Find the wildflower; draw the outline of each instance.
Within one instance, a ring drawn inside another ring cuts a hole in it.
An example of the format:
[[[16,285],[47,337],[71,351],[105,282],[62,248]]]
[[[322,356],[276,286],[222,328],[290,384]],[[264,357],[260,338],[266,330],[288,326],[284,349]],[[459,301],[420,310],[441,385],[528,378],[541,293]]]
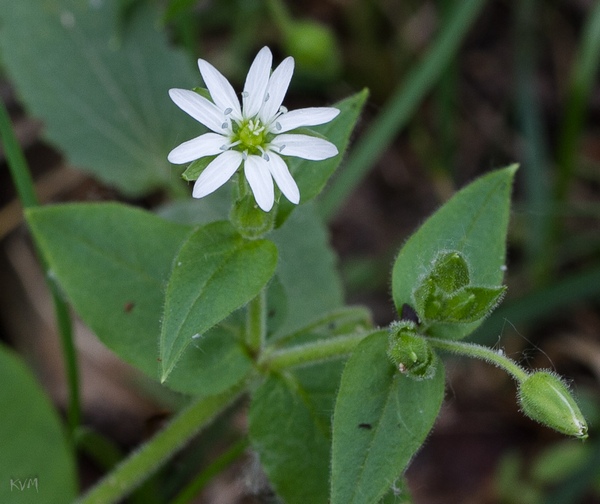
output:
[[[288,156],[312,160],[323,160],[339,154],[336,146],[327,140],[302,133],[293,133],[298,128],[328,123],[339,114],[339,110],[331,107],[316,107],[300,109],[288,112],[282,103],[290,82],[294,67],[294,59],[288,56],[271,74],[272,55],[268,47],[263,47],[258,53],[249,70],[242,95],[242,107],[229,81],[218,70],[205,60],[198,59],[199,69],[212,101],[193,91],[181,89],[171,89],[168,94],[178,107],[212,131],[178,145],[169,153],[168,160],[175,164],[183,164],[208,156],[216,156],[204,169],[195,183],[192,195],[196,198],[201,198],[213,192],[230,179],[242,164],[244,173],[258,206],[265,212],[270,211],[274,203],[274,181],[288,200],[295,204],[300,202],[299,189],[284,160]]]

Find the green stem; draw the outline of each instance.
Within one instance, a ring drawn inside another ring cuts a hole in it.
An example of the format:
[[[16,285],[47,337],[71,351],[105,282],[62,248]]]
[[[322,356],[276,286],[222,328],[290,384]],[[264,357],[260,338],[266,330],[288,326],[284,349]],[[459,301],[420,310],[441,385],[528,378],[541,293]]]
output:
[[[427,337],[427,341],[434,347],[443,350],[457,354],[484,360],[503,369],[513,376],[520,384],[528,375],[517,363],[507,357],[502,353],[493,350],[487,347],[475,344],[443,339]]]
[[[238,458],[242,455],[248,446],[248,440],[245,438],[240,440],[225,452],[217,458],[207,467],[176,496],[171,502],[171,504],[185,504],[191,502],[207,484],[210,480],[220,473]]]
[[[266,289],[264,289],[248,304],[247,311],[246,336],[246,342],[248,347],[252,353],[258,355],[262,348],[263,348],[266,336]]]
[[[81,413],[79,386],[79,375],[73,333],[72,323],[68,307],[54,282],[49,277],[49,267],[42,253],[36,245],[36,252],[46,276],[46,281],[52,296],[58,330],[60,335],[66,371],[69,394],[69,400],[67,416],[69,429],[71,435],[80,423]],[[39,206],[39,202],[35,192],[34,185],[26,160],[15,135],[9,115],[4,104],[0,99],[0,136],[7,160],[8,166],[20,200],[24,208]]]
[[[241,393],[243,387],[239,385],[221,394],[200,399],[194,402],[153,438],[118,466],[86,494],[76,502],[80,504],[108,504],[119,502],[161,467],[193,437],[205,427],[220,413],[231,404]]]
[[[362,332],[330,338],[325,340],[321,340],[271,352],[265,352],[264,356],[259,360],[258,365],[273,371],[304,365],[310,364],[339,357],[350,354],[353,350],[369,333],[362,333]]]

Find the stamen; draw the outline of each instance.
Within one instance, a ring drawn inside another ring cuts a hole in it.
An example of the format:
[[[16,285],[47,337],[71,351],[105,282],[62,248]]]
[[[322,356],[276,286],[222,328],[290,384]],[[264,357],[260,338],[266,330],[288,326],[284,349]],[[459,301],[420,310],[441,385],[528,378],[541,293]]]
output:
[[[279,112],[283,114],[288,112],[288,110],[284,105],[280,106]]]
[[[270,97],[269,93],[266,93],[264,100],[265,104],[269,99]]]
[[[226,109],[225,109],[224,113],[225,115],[229,115],[232,111],[232,108],[228,108]]]
[[[280,152],[284,151],[283,150],[286,146],[285,144],[280,146],[279,147]]]
[[[279,123],[281,122],[275,122],[275,126],[278,131],[280,131],[282,128],[281,124]]]
[[[263,154],[263,157],[267,162],[271,160],[270,159],[267,153],[265,151]]]
[[[219,149],[223,151],[224,151],[228,150],[231,146],[227,144],[223,144]]]
[[[227,129],[229,125],[229,123],[228,122],[224,122],[223,124],[222,122],[222,127],[223,129]]]
[[[245,91],[244,90],[241,94],[242,97],[244,98],[248,98],[249,96],[249,92]]]
[[[242,154],[244,162],[246,160],[247,160],[248,155],[248,151],[246,149]]]

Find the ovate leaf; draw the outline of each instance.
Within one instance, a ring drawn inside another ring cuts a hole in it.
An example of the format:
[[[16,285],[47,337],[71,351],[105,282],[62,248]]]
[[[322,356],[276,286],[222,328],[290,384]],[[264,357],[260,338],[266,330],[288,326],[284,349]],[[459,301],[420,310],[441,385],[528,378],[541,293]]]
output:
[[[392,293],[395,304],[399,312],[405,303],[415,308],[414,291],[430,271],[435,261],[443,251],[456,251],[467,261],[471,285],[495,288],[501,286],[505,268],[506,237],[509,219],[510,198],[513,176],[518,166],[513,165],[504,169],[491,172],[472,183],[457,193],[423,224],[421,228],[406,242],[397,256],[392,273]],[[431,335],[453,339],[457,339],[467,336],[482,322],[482,318],[474,322],[462,324],[433,323],[428,330]],[[465,281],[453,279],[448,281],[454,288]]]
[[[3,480],[0,486],[0,502],[15,504],[28,504],[34,502],[43,502],[49,504],[60,504],[73,501],[76,494],[77,483],[74,453],[69,445],[57,414],[41,388],[25,365],[11,352],[0,345],[0,402],[3,406],[0,427],[0,444],[2,451],[0,458],[0,474]]]
[[[355,349],[344,370],[334,411],[331,477],[331,504],[376,504],[381,500],[404,470],[427,436],[437,416],[444,394],[444,369],[440,361],[434,376],[426,380],[417,381],[400,374],[386,356],[389,334],[385,331],[378,331],[364,339]]]
[[[167,286],[160,342],[160,354],[162,366],[162,382],[168,376],[186,348],[192,341],[200,339],[204,333],[237,309],[255,297],[273,276],[277,262],[277,247],[268,240],[245,240],[228,222],[220,221],[201,227],[186,240],[173,262],[173,269]]]
[[[329,471],[331,436],[331,414],[341,372],[341,362],[328,362],[307,368],[286,376],[272,376],[257,389],[253,396],[249,416],[249,433],[252,444],[259,456],[261,464],[278,494],[289,504],[327,504],[329,492]]]
[[[35,239],[49,263],[52,275],[59,283],[80,316],[103,342],[123,359],[137,367],[153,378],[158,377],[158,343],[160,331],[160,316],[164,302],[164,287],[169,277],[173,260],[184,239],[192,232],[193,228],[169,222],[143,211],[115,203],[97,204],[71,204],[27,209],[26,216]]]
[[[64,153],[72,163],[129,194],[140,194],[178,181],[166,159],[167,153],[181,142],[201,133],[199,125],[175,106],[169,98],[168,89],[174,87],[190,87],[199,79],[186,56],[170,47],[167,38],[160,25],[157,4],[153,2],[140,3],[125,23],[120,22],[119,0],[0,0],[0,46],[3,64],[30,114],[44,121],[46,137]]]

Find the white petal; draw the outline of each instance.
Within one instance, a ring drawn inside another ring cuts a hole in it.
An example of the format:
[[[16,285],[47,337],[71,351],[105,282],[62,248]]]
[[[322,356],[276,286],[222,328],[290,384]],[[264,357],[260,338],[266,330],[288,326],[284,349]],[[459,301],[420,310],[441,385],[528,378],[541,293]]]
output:
[[[168,156],[168,161],[175,164],[183,164],[207,156],[218,154],[222,152],[221,147],[230,141],[227,137],[214,133],[207,133],[185,142],[181,144],[170,152]]]
[[[279,188],[289,201],[295,204],[298,204],[300,200],[300,194],[298,186],[290,173],[288,167],[281,157],[271,151],[269,154],[269,160],[267,163],[269,170]]]
[[[198,121],[217,133],[222,133],[226,130],[222,127],[226,119],[222,111],[214,104],[205,98],[192,91],[183,89],[170,89],[169,94],[174,103],[185,112]]]
[[[300,109],[285,113],[278,117],[270,127],[270,130],[276,134],[286,132],[300,127],[320,125],[329,122],[339,114],[340,110],[330,107],[313,107]]]
[[[298,157],[309,160],[321,160],[330,158],[338,154],[338,150],[336,146],[329,141],[319,138],[301,134],[282,134],[276,136],[270,144],[270,149],[275,151],[282,155]]]
[[[244,117],[251,118],[255,116],[259,111],[263,103],[266,90],[268,84],[272,61],[272,55],[268,47],[263,47],[258,53],[253,62],[248,72],[244,86],[243,99],[243,109]]]
[[[265,100],[259,114],[260,118],[263,123],[268,123],[279,110],[290,83],[294,68],[294,59],[288,56],[273,72],[269,80],[265,96]]]
[[[229,82],[213,65],[202,59],[198,59],[198,65],[203,79],[215,104],[224,111],[231,109],[230,115],[237,119],[241,119],[241,113],[239,101],[232,86]]]
[[[266,212],[270,211],[274,203],[274,190],[273,181],[266,160],[259,156],[253,155],[249,155],[245,161],[244,166],[244,172],[259,207]]]
[[[227,182],[232,176],[241,164],[243,158],[241,152],[229,150],[223,153],[216,158],[208,165],[195,182],[192,194],[193,198],[201,198],[213,192]]]

